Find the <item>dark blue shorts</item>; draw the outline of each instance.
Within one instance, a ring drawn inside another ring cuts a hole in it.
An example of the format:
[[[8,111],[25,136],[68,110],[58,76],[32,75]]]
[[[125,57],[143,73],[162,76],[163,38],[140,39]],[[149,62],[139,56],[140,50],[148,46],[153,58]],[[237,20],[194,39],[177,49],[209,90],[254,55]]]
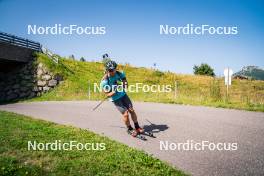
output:
[[[130,99],[127,95],[126,93],[125,95],[118,99],[114,101],[113,102],[117,109],[123,114],[125,114],[123,113],[129,109],[129,108],[133,108],[133,107],[132,103]]]

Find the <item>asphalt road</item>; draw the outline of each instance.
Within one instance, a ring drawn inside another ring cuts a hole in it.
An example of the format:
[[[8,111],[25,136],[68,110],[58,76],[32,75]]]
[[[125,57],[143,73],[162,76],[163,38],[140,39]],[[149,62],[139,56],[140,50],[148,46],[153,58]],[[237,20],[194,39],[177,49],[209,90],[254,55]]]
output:
[[[75,126],[93,131],[104,135],[133,147],[143,150],[163,160],[184,171],[193,175],[264,175],[264,113],[258,112],[252,112],[195,106],[190,106],[150,103],[134,103],[135,108],[139,117],[139,123],[148,130],[153,130],[157,138],[148,138],[148,141],[142,141],[127,135],[119,113],[110,102],[106,102],[95,111],[90,110],[99,102],[93,101],[65,101],[63,102],[45,102],[23,103],[4,105],[0,106],[1,110],[10,111],[62,124]],[[211,150],[207,147],[203,150],[184,150],[188,144],[179,144],[188,142],[194,144],[198,144],[204,142],[204,144],[213,143],[209,145],[214,148],[214,144],[225,143],[227,150]],[[171,145],[169,150],[160,149],[160,142],[167,142]],[[227,146],[232,143],[233,147]],[[177,144],[178,149],[174,149]]]

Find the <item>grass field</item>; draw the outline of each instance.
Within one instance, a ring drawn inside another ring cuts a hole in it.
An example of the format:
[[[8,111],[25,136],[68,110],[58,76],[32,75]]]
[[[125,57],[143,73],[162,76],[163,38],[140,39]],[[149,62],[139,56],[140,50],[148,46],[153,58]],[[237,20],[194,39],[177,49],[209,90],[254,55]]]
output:
[[[264,81],[244,80],[233,80],[232,85],[229,90],[229,95],[227,96],[223,78],[215,78],[207,76],[181,75],[169,72],[163,72],[156,70],[144,68],[136,68],[127,64],[125,65],[119,65],[119,70],[123,70],[126,74],[129,84],[134,84],[138,82],[149,85],[157,84],[158,85],[172,85],[172,91],[168,93],[145,93],[141,91],[137,93],[129,93],[133,100],[138,101],[155,102],[200,105],[219,107],[241,109],[257,111],[264,111]],[[103,98],[103,94],[98,92],[91,91],[90,98],[88,95],[88,86],[93,90],[93,83],[100,83],[104,70],[103,64],[98,62],[85,62],[75,61],[63,58],[59,59],[61,64],[57,65],[55,64],[43,54],[38,54],[38,60],[45,63],[53,72],[59,73],[65,77],[64,83],[48,93],[29,101],[56,100],[88,100],[86,99],[97,100]]]
[[[24,116],[12,113],[0,111],[0,139],[1,143],[0,148],[0,175],[17,175],[21,176],[26,175],[37,175],[92,175],[111,175],[115,176],[132,175],[183,175],[185,174],[169,166],[161,161],[150,156],[140,151],[131,148],[102,136],[97,135],[89,131],[65,126],[39,120],[32,119]],[[55,140],[61,140],[62,142],[77,141],[81,143],[105,143],[106,149],[104,150],[93,151],[89,150],[70,150],[66,151],[60,150],[40,150],[36,151],[32,150],[28,150],[28,141],[33,141],[35,140],[39,143],[55,142]]]

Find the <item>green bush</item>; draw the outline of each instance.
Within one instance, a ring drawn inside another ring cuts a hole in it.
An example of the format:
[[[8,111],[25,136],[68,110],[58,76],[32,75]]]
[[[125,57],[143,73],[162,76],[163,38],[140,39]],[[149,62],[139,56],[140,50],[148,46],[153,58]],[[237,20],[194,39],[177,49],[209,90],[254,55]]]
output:
[[[165,74],[164,73],[158,70],[155,70],[153,74],[153,75],[157,77],[161,77]]]
[[[208,64],[202,63],[200,66],[194,65],[193,70],[194,70],[194,74],[197,75],[202,75],[215,76],[214,69],[209,66]]]

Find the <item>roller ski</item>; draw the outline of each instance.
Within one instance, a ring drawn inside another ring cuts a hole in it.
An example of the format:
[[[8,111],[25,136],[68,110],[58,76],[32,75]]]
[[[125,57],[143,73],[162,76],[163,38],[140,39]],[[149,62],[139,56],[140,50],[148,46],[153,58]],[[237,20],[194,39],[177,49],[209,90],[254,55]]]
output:
[[[145,131],[145,130],[141,128],[137,128],[136,130],[138,134],[143,135],[150,136],[148,137],[156,138],[153,134],[152,132]]]
[[[137,138],[141,140],[146,141],[147,139],[139,133],[137,132],[138,131],[133,129],[129,130],[128,128],[127,133],[133,137]]]
[[[153,136],[155,135],[151,132],[144,132],[140,134],[145,135],[150,137],[155,138],[157,137],[155,136]]]

